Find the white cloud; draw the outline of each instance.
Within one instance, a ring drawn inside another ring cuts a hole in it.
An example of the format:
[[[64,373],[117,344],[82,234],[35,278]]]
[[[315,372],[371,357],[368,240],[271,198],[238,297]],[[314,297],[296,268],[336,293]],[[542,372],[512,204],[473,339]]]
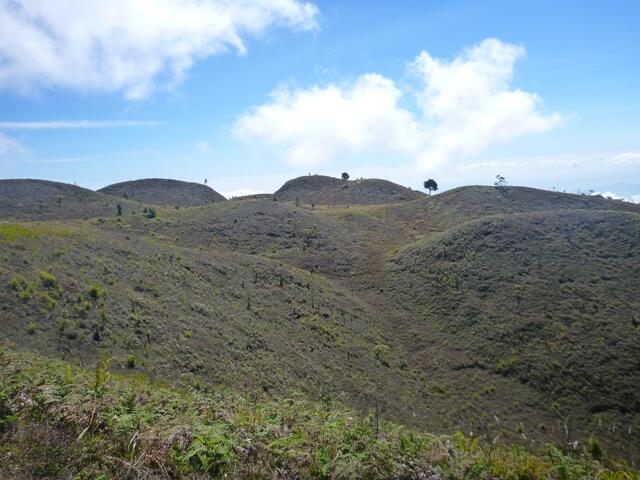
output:
[[[200,141],[196,142],[196,147],[199,152],[204,155],[207,154],[211,153],[211,146],[208,142],[204,141]]]
[[[630,195],[626,196],[620,195],[610,191],[606,191],[604,192],[594,192],[593,195],[600,195],[605,198],[617,200],[621,200],[633,203],[640,204],[640,194],[636,195]]]
[[[342,154],[377,148],[410,152],[418,148],[421,135],[419,126],[410,113],[399,107],[398,103],[402,94],[392,81],[374,73],[361,76],[353,85],[332,85],[292,91],[283,87],[273,93],[271,102],[261,106],[239,119],[235,126],[235,133],[244,138],[259,138],[276,147],[282,148],[287,162],[295,166],[309,166],[322,164]]]
[[[425,118],[433,121],[434,127],[430,130],[425,151],[421,152],[419,162],[423,167],[442,163],[450,159],[481,151],[494,144],[501,143],[524,134],[542,133],[559,125],[563,119],[558,113],[546,116],[537,111],[541,99],[535,94],[512,88],[510,84],[515,62],[525,54],[524,47],[504,43],[496,39],[487,39],[463,52],[463,54],[450,62],[435,59],[423,51],[412,65],[412,69],[423,78],[425,87],[418,99]]]
[[[495,144],[502,143],[524,134],[540,133],[558,126],[563,120],[560,114],[545,115],[539,111],[541,100],[537,95],[510,87],[514,62],[524,55],[524,48],[494,39],[488,39],[468,49],[451,61],[439,60],[422,51],[409,68],[420,79],[420,91],[411,110],[401,106],[407,96],[392,80],[377,74],[365,74],[350,84],[319,86],[303,89],[282,88],[274,92],[270,101],[249,111],[236,122],[235,131],[240,138],[261,140],[281,152],[288,163],[298,166],[322,165],[345,153],[384,152],[409,156],[424,170],[479,152]]]
[[[613,163],[620,164],[633,164],[640,163],[640,152],[623,152],[625,153],[618,154],[612,157],[611,160]]]
[[[243,36],[262,34],[269,26],[282,25],[303,30],[316,29],[318,10],[313,4],[299,0],[63,0],[50,1],[29,0],[0,0],[0,87],[22,90],[51,85],[87,91],[121,91],[130,99],[144,98],[153,91],[158,81],[170,87],[180,82],[190,68],[198,59],[232,50],[244,55],[246,48]]]
[[[78,121],[59,121],[37,122],[0,122],[0,129],[25,130],[39,130],[62,129],[92,129],[113,128],[136,127],[146,127],[163,125],[161,122],[147,121],[101,121],[82,120]]]
[[[20,143],[4,134],[0,131],[0,157],[5,157],[11,155],[23,154],[27,151]]]

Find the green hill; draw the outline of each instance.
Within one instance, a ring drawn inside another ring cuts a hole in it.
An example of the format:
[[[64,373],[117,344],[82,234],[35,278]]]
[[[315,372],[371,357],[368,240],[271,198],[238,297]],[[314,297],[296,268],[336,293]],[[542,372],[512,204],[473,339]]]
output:
[[[342,203],[336,189],[342,180],[311,176],[304,181],[333,184],[323,202],[300,198],[300,206],[281,197],[236,200],[176,209],[173,204],[158,207],[155,218],[143,214],[142,206],[129,199],[123,214],[90,208],[74,217],[15,217],[20,207],[9,199],[0,219],[0,336],[11,350],[30,351],[92,367],[107,354],[113,370],[141,372],[171,384],[196,389],[231,387],[246,394],[277,398],[297,392],[309,400],[336,399],[363,413],[377,406],[383,418],[442,436],[461,430],[489,441],[515,443],[534,450],[546,442],[578,452],[595,437],[610,458],[624,458],[635,465],[640,455],[635,436],[640,427],[639,307],[636,292],[640,279],[640,206],[627,203],[520,187],[464,187],[429,197],[385,203],[380,197]]]
[[[165,179],[151,178],[118,183],[107,186],[98,191],[115,197],[126,198],[153,205],[179,206],[184,207],[203,205],[226,200],[223,196],[208,186],[196,183]]]
[[[0,180],[0,219],[9,219],[44,220],[86,218],[115,215],[118,203],[122,206],[124,212],[130,212],[139,209],[139,204],[68,184],[41,180],[19,179],[15,180]]]
[[[640,303],[636,288],[640,282],[640,219],[636,213],[573,210],[569,211],[503,215],[476,220],[408,246],[393,256],[389,264],[386,294],[413,313],[412,317],[398,326],[398,336],[425,372],[433,371],[446,384],[457,376],[468,376],[467,391],[482,394],[471,410],[492,414],[502,419],[533,409],[567,423],[573,431],[594,432],[615,442],[615,426],[628,433],[640,429],[640,388],[637,381],[640,352]],[[527,429],[550,430],[553,425],[523,421]],[[433,362],[434,355],[442,355],[440,362]],[[627,450],[627,445],[619,444],[619,451]]]
[[[403,202],[415,200],[424,197],[424,193],[418,192],[385,180],[377,179],[363,179],[346,181],[341,179],[320,175],[309,175],[300,177],[290,180],[274,193],[274,197],[280,201],[291,202],[297,201],[306,204],[331,205],[364,204],[382,204]]]

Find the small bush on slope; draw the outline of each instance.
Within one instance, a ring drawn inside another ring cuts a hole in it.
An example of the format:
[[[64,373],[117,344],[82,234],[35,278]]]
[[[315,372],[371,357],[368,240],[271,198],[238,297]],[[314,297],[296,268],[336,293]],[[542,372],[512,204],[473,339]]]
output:
[[[141,376],[109,376],[96,392],[96,374],[58,362],[0,349],[0,423],[5,431],[0,438],[0,478],[202,478],[202,474],[228,478],[452,478],[552,478],[557,479],[604,478],[639,479],[638,473],[610,463],[607,467],[584,453],[570,456],[553,447],[546,447],[536,455],[518,447],[485,444],[459,434],[452,437],[438,437],[419,433],[384,422],[379,434],[375,434],[372,418],[360,417],[330,401],[312,403],[294,398],[264,401],[248,400],[228,391],[204,393],[177,390],[153,383]]]

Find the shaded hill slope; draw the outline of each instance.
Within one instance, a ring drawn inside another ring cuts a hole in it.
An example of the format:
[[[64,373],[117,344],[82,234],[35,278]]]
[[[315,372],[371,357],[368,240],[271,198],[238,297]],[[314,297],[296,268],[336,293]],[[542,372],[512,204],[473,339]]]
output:
[[[640,427],[640,296],[640,216],[634,213],[576,210],[495,216],[470,222],[409,246],[394,255],[389,264],[385,294],[414,315],[398,326],[398,338],[403,338],[411,359],[428,375],[434,369],[433,352],[443,352],[438,344],[445,343],[456,355],[442,360],[451,372],[437,374],[454,379],[455,371],[470,373],[469,382],[479,390],[504,381],[513,381],[512,394],[493,398],[494,405],[485,407],[501,418],[519,404],[518,385],[540,394],[529,399],[529,409],[554,412],[575,430],[593,431],[615,443]],[[620,443],[620,450],[637,455],[637,451]],[[625,431],[615,433],[614,424]]]
[[[0,218],[10,218],[36,220],[69,219],[116,215],[116,204],[121,204],[124,214],[140,208],[137,204],[69,184],[42,180],[17,179],[15,180],[0,180]]]
[[[126,198],[150,204],[172,206],[181,206],[185,207],[203,205],[227,200],[221,195],[206,185],[196,183],[165,179],[151,178],[118,183],[107,186],[98,191],[120,198]]]
[[[405,202],[422,198],[424,194],[393,183],[386,180],[374,179],[366,179],[346,181],[331,177],[319,175],[309,175],[300,177],[287,181],[274,195],[278,200],[288,202],[298,201],[305,204],[332,205],[361,204],[379,204]]]

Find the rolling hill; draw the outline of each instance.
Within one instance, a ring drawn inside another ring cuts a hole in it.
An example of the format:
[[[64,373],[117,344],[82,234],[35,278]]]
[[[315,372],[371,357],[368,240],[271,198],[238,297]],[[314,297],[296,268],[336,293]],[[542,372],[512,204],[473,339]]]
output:
[[[640,207],[623,202],[520,187],[463,187],[430,197],[420,194],[404,199],[357,183],[316,176],[293,179],[271,197],[208,203],[187,209],[159,208],[155,219],[143,215],[140,204],[118,216],[88,209],[83,215],[36,221],[12,215],[18,206],[10,202],[0,213],[0,335],[10,350],[25,350],[91,367],[103,356],[111,356],[113,370],[143,372],[155,379],[196,389],[230,386],[242,392],[276,398],[297,392],[313,400],[338,399],[362,412],[378,409],[383,418],[438,434],[450,434],[459,430],[497,442],[518,443],[532,449],[548,441],[566,450],[598,439],[607,454],[637,464],[640,454],[635,435],[640,428],[640,363],[637,287],[640,283]]]
[[[31,220],[42,220],[88,218],[114,215],[117,211],[117,204],[121,205],[123,212],[130,212],[140,208],[138,204],[83,188],[68,184],[43,180],[17,179],[15,180],[0,180],[0,214],[3,219],[9,218]]]
[[[419,199],[425,196],[424,194],[385,180],[377,179],[344,180],[322,175],[310,175],[300,177],[290,180],[274,193],[274,197],[280,201],[291,202],[298,201],[305,204],[332,205],[363,204],[381,204],[403,202]]]
[[[113,184],[102,188],[100,192],[116,197],[139,201],[146,204],[185,207],[204,205],[227,200],[223,196],[208,186],[196,183],[167,179],[150,178]]]

